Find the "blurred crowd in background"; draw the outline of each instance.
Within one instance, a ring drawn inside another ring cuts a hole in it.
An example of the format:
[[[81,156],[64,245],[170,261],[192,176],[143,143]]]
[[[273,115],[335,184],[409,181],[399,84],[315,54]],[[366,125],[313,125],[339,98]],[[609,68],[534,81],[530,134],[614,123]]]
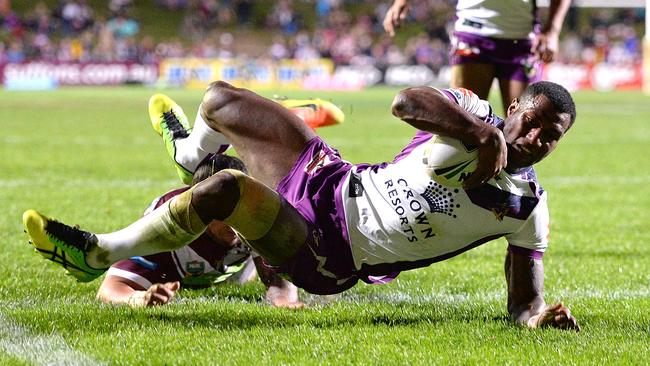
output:
[[[39,1],[25,14],[16,14],[10,0],[0,0],[0,63],[15,63],[33,60],[94,62],[109,61],[152,63],[168,57],[195,57],[216,58],[255,57],[308,59],[330,58],[338,65],[372,65],[380,69],[392,65],[426,65],[435,71],[447,64],[448,29],[453,18],[455,0],[413,0],[408,21],[416,25],[420,31],[399,46],[384,34],[381,23],[392,0],[280,0],[272,2],[263,22],[253,21],[254,8],[258,4],[252,0],[155,0],[155,4],[166,12],[184,14],[176,36],[171,39],[157,39],[141,31],[141,20],[134,16],[134,0],[109,0],[104,3],[109,9],[95,9],[85,0],[61,0],[55,8]],[[559,60],[566,63],[594,63],[598,62],[629,63],[641,60],[641,42],[644,14],[643,9],[578,9],[572,8],[563,28]],[[253,50],[243,47],[235,29],[246,29],[273,36]],[[304,12],[296,11],[298,1],[301,6],[309,5],[314,18],[306,19]],[[583,22],[579,16],[581,11],[591,11],[590,16]],[[348,10],[357,6],[370,10],[354,13]]]

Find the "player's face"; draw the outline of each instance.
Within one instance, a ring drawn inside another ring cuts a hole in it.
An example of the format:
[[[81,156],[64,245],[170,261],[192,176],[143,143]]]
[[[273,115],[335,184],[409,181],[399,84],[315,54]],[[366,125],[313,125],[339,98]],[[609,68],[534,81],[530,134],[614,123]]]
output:
[[[515,169],[530,166],[540,161],[554,150],[558,143],[570,126],[570,115],[566,113],[558,113],[545,95],[538,95],[529,101],[522,104],[516,100],[509,107],[503,131],[506,142],[508,146],[507,167],[511,169]]]

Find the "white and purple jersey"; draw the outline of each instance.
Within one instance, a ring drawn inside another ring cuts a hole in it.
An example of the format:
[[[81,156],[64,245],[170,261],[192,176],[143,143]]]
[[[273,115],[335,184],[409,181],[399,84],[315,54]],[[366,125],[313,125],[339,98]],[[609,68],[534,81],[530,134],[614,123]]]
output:
[[[341,190],[349,239],[355,267],[364,274],[385,274],[423,266],[452,257],[498,237],[505,237],[513,250],[540,259],[547,246],[549,231],[549,216],[547,204],[547,195],[539,185],[532,167],[512,173],[503,172],[483,186],[469,190],[447,187],[433,181],[426,171],[426,166],[422,162],[425,146],[433,135],[419,130],[415,137],[392,162],[375,165],[355,165]],[[501,128],[504,120],[492,114],[492,109],[486,101],[481,100],[473,93],[465,89],[445,89],[440,92],[470,113],[490,124]]]
[[[179,281],[186,287],[205,287],[215,283],[224,281],[242,270],[251,256],[250,249],[242,243],[234,247],[229,248],[217,242],[206,232],[185,247],[169,252],[164,252],[146,256],[135,257],[117,262],[109,268],[107,275],[117,276],[134,282],[146,289],[155,283],[161,283]],[[156,198],[145,212],[145,215],[177,195],[187,190],[187,187],[171,191],[160,197]]]
[[[525,39],[530,37],[536,22],[536,0],[458,0],[456,8],[456,20],[454,24],[454,31],[457,32],[467,33],[479,36],[503,39]]]

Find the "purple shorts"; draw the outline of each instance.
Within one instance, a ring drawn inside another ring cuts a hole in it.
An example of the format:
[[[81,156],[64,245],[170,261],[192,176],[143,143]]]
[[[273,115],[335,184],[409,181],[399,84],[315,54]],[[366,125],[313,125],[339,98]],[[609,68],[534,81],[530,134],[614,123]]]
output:
[[[528,39],[499,39],[479,36],[467,33],[459,32],[454,32],[453,40],[450,51],[450,64],[454,65],[458,65],[470,63],[481,63],[490,64],[495,66],[495,76],[500,79],[511,80],[515,80],[530,83],[538,80],[541,75],[541,64],[533,59],[533,55],[531,52],[531,41]]]
[[[306,146],[291,170],[278,185],[277,190],[306,220],[310,230],[306,242],[293,258],[282,265],[274,268],[275,271],[287,274],[295,285],[311,293],[318,294],[330,294],[342,292],[355,285],[359,279],[354,264],[347,234],[347,229],[341,197],[341,187],[353,164],[342,160],[337,150],[330,147],[318,137],[314,137]]]

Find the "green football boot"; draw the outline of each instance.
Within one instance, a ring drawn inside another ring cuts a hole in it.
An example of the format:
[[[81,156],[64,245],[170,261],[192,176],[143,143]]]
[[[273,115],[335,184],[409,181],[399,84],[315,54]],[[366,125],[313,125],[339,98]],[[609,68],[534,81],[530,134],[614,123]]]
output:
[[[169,155],[174,162],[178,175],[183,182],[189,185],[192,181],[193,173],[176,161],[176,147],[175,140],[182,139],[189,137],[190,127],[187,117],[180,106],[167,96],[163,94],[155,94],[149,99],[148,106],[148,110],[149,116],[153,129],[162,137]]]
[[[90,282],[103,274],[107,269],[99,269],[89,266],[86,261],[86,254],[92,247],[97,245],[98,238],[92,233],[75,228],[50,219],[33,210],[26,210],[22,218],[26,232],[30,238],[30,243],[41,256],[63,267],[68,274],[76,278],[78,282]]]

